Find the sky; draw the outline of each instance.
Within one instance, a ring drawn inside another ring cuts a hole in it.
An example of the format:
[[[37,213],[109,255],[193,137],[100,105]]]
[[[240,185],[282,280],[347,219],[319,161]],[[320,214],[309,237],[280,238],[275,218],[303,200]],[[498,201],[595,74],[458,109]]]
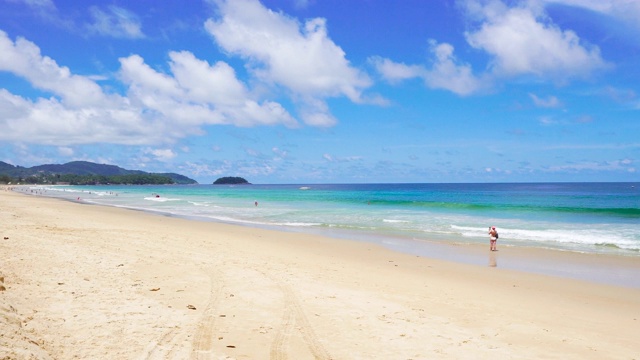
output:
[[[0,0],[0,161],[23,167],[83,160],[152,172],[177,172],[207,185],[222,176],[240,176],[255,184],[640,181],[640,0],[401,0],[164,0],[108,1],[86,0]]]

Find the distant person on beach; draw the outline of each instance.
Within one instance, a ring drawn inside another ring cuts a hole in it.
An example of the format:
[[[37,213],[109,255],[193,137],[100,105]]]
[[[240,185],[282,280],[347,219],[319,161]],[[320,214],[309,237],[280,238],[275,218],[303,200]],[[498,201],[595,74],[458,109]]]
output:
[[[489,227],[490,243],[490,251],[497,251],[496,246],[497,240],[499,236],[495,226],[490,226],[492,227]]]

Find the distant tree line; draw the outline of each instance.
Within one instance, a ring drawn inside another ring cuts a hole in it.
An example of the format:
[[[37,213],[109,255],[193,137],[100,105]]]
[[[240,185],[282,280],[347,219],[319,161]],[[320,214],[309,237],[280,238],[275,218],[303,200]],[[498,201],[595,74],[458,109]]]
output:
[[[25,177],[13,177],[6,175],[0,175],[0,183],[10,184],[46,184],[67,183],[71,185],[96,185],[100,184],[123,185],[148,185],[175,184],[174,180],[167,176],[152,174],[138,174],[116,175],[101,175],[53,174],[38,174]]]

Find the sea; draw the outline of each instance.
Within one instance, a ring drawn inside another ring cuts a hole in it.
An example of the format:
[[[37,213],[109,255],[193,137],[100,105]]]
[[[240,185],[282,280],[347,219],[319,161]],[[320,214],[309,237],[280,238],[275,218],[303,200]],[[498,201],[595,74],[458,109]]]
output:
[[[134,209],[170,216],[321,235],[375,243],[403,252],[474,263],[486,263],[488,258],[462,254],[465,245],[486,245],[488,251],[488,227],[495,226],[499,232],[498,247],[526,247],[595,254],[606,254],[633,258],[640,262],[640,183],[617,182],[597,183],[489,183],[353,184],[296,184],[115,186],[108,185],[86,186],[34,186],[17,188],[24,192],[88,203]],[[513,264],[500,259],[507,267],[518,268],[517,261]],[[640,278],[636,273],[628,276]],[[556,272],[565,271],[560,267]],[[546,269],[545,273],[555,273]]]

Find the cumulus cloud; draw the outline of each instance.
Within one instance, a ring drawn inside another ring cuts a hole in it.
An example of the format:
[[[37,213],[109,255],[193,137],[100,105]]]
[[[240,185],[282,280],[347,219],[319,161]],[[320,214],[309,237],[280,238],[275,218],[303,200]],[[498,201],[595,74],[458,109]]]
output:
[[[239,126],[276,125],[296,126],[296,122],[280,104],[270,101],[261,101],[254,99],[243,83],[236,78],[234,70],[222,61],[212,65],[188,52],[170,52],[170,74],[161,73],[153,69],[137,54],[121,59],[120,78],[127,87],[127,95],[108,94],[93,80],[88,77],[73,74],[68,68],[57,64],[55,60],[41,54],[37,45],[20,37],[14,42],[4,32],[0,31],[0,71],[5,71],[24,78],[34,87],[47,92],[52,96],[32,99],[13,94],[9,90],[0,88],[0,139],[34,143],[64,145],[95,143],[112,143],[136,145],[169,142],[188,135],[202,133],[202,126],[210,124],[226,124]]]
[[[136,136],[143,133],[142,119],[138,114],[140,110],[131,107],[128,100],[118,95],[108,95],[93,81],[86,77],[72,74],[68,68],[60,66],[51,58],[41,55],[40,50],[34,43],[19,37],[14,43],[5,33],[0,31],[0,71],[6,71],[24,78],[35,87],[51,94],[49,98],[28,99],[11,93],[6,89],[0,89],[0,100],[3,116],[0,120],[0,139],[14,139],[25,142],[63,145],[98,142],[133,143],[140,143],[144,137]]]
[[[377,57],[373,57],[369,59],[376,69],[382,76],[386,80],[392,83],[396,83],[405,80],[415,78],[422,77],[426,70],[423,66],[415,65],[409,65],[402,63],[398,63],[386,58]]]
[[[137,15],[121,7],[113,5],[104,10],[96,6],[90,7],[90,12],[94,22],[86,25],[89,31],[103,36],[109,36],[119,38],[142,38],[145,36],[142,30],[142,26]]]
[[[597,70],[606,68],[607,64],[602,58],[598,47],[589,45],[580,39],[576,33],[570,30],[563,30],[548,19],[540,8],[529,2],[510,8],[497,0],[480,2],[476,0],[466,1],[466,10],[479,25],[474,29],[466,33],[467,42],[474,48],[485,51],[492,56],[491,69],[496,75],[505,76],[532,75],[542,78],[562,81],[576,77],[585,77]]]
[[[153,156],[156,160],[163,161],[168,161],[172,159],[178,155],[171,149],[151,149],[149,148],[144,150],[144,153]]]
[[[379,73],[388,81],[393,83],[412,78],[420,78],[424,81],[426,86],[433,89],[442,89],[450,91],[460,95],[468,95],[477,91],[483,87],[483,81],[478,77],[474,75],[470,65],[458,61],[454,55],[454,47],[446,43],[438,43],[434,40],[429,41],[432,63],[430,67],[423,65],[408,65],[391,61],[393,60],[373,56],[370,60]]]
[[[37,88],[58,94],[67,105],[73,107],[80,107],[84,105],[103,103],[107,100],[99,85],[85,77],[72,74],[68,68],[59,66],[53,59],[41,55],[40,50],[35,44],[23,38],[18,37],[14,43],[6,33],[0,30],[0,71],[7,71],[24,78]]]
[[[453,55],[454,47],[445,43],[439,44],[432,40],[430,42],[432,52],[435,58],[432,68],[425,74],[425,81],[429,87],[446,89],[461,95],[466,95],[476,91],[481,87],[481,83],[479,79],[474,76],[470,65],[458,63]]]
[[[193,125],[210,124],[231,124],[239,126],[269,125],[282,124],[295,127],[296,122],[280,104],[268,101],[260,103],[251,99],[243,84],[235,76],[235,72],[228,64],[221,62],[211,65],[207,62],[196,58],[191,52],[170,52],[170,66],[173,76],[156,71],[146,64],[140,56],[134,55],[121,59],[121,77],[129,87],[128,95],[131,101],[167,119],[173,119],[184,125],[183,131],[193,132]]]
[[[562,83],[575,78],[587,78],[595,72],[610,67],[601,56],[599,48],[591,45],[580,39],[574,31],[564,30],[549,20],[544,11],[543,2],[522,1],[511,7],[499,0],[464,0],[460,2],[471,29],[465,33],[465,39],[470,46],[489,55],[489,66],[480,73],[475,73],[471,65],[458,59],[451,44],[429,40],[430,58],[423,64],[405,64],[381,57],[372,57],[370,60],[383,78],[392,83],[414,78],[422,78],[428,88],[448,90],[459,95],[469,95],[483,90],[498,81],[521,76],[531,76],[547,81]]]
[[[346,58],[345,52],[328,37],[325,19],[319,18],[309,19],[303,24],[288,16],[268,9],[256,0],[216,0],[220,16],[216,19],[206,20],[205,28],[223,50],[230,54],[240,56],[248,61],[250,71],[257,79],[287,89],[303,105],[303,119],[310,124],[317,126],[331,126],[336,122],[326,108],[318,103],[329,97],[345,96],[355,103],[367,102],[361,92],[372,84],[368,76],[352,66]]]

